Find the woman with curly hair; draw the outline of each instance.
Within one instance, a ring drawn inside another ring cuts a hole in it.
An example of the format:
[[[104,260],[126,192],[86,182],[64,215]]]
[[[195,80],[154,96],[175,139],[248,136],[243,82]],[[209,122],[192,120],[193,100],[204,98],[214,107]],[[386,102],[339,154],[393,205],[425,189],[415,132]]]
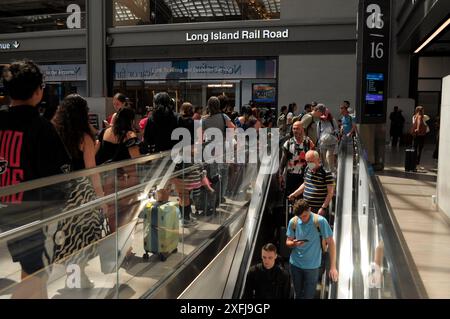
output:
[[[95,152],[95,137],[89,124],[89,120],[88,113],[89,109],[86,100],[78,94],[69,94],[63,101],[57,110],[52,122],[60,136],[68,151],[72,158],[73,171],[96,167]],[[92,176],[95,191],[98,196],[103,196],[103,192],[100,181],[99,175]]]
[[[102,213],[98,210],[94,209],[87,212],[73,216],[58,222],[55,234],[52,262],[77,263],[81,270],[81,288],[92,288],[93,284],[88,278],[84,271],[88,260],[94,258],[96,254],[96,247],[92,245],[106,235],[106,230],[102,228],[104,219]],[[63,101],[57,110],[52,122],[72,158],[73,170],[80,170],[95,167],[95,139],[89,124],[87,100],[76,94],[70,94]],[[90,179],[85,177],[70,181],[72,188],[65,208],[66,212],[104,195],[99,175],[94,173]]]

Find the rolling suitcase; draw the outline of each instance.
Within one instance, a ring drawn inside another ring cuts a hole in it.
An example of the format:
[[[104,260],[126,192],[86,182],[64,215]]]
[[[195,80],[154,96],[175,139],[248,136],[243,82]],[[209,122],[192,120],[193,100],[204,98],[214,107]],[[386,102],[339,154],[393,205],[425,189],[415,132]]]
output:
[[[405,170],[406,172],[411,171],[415,171],[416,169],[416,163],[417,155],[416,151],[414,147],[409,148],[405,149]]]
[[[143,257],[144,259],[148,259],[149,255],[147,254],[150,252],[158,254],[161,261],[165,261],[170,254],[177,251],[177,247],[179,239],[179,216],[180,214],[178,206],[179,204],[165,201],[163,202],[151,202],[147,204],[144,210],[144,227],[143,231],[144,247],[145,253]]]

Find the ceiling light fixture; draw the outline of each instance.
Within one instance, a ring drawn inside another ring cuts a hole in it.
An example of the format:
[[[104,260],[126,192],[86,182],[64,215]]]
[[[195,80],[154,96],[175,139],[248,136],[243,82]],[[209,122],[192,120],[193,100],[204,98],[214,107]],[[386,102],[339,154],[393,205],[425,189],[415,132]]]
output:
[[[441,25],[419,48],[418,47],[414,53],[416,54],[418,53],[425,47],[436,37],[450,24],[450,17],[446,22]]]

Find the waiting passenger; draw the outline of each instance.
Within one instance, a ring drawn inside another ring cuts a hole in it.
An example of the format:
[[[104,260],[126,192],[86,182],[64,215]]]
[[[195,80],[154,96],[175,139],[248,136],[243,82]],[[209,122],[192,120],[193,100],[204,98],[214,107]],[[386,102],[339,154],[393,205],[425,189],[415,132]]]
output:
[[[330,262],[330,267],[329,276],[334,281],[338,281],[338,272],[336,266],[336,248],[332,231],[326,219],[321,216],[313,215],[308,204],[305,200],[298,200],[294,205],[294,216],[289,222],[286,234],[286,245],[292,249],[289,260],[292,280],[294,287],[296,299],[310,299],[314,298],[320,269],[322,262],[322,248],[321,238],[326,241],[328,247]]]
[[[262,247],[261,254],[262,262],[251,267],[247,275],[245,290],[243,296],[244,299],[287,299],[290,297],[291,285],[289,275],[287,271],[283,269],[280,265],[276,263],[277,255],[277,250],[275,244],[269,243]]]
[[[203,112],[203,110],[202,106],[196,106],[194,109],[194,114],[192,118],[194,119],[192,120],[201,120]]]
[[[192,209],[191,205],[190,194],[193,189],[197,189],[201,187],[201,173],[198,169],[194,169],[185,174],[182,174],[179,178],[175,178],[174,181],[175,189],[179,196],[179,200],[180,210],[183,215],[182,227],[188,227],[195,226],[197,223],[195,219],[191,217]],[[178,125],[180,128],[184,128],[188,130],[191,138],[190,145],[194,145],[194,120],[192,119],[193,115],[193,108],[192,103],[186,102],[181,105],[181,112],[178,118]],[[189,167],[193,164],[189,163],[178,163],[175,169],[178,170]]]
[[[288,110],[286,105],[283,105],[280,110],[280,114],[277,120],[277,126],[279,129],[280,139],[286,136],[287,132],[287,112]]]
[[[52,124],[47,120],[39,115],[37,107],[43,96],[45,86],[42,72],[35,63],[26,60],[15,62],[3,70],[3,82],[5,89],[11,100],[8,110],[0,112],[0,160],[6,164],[6,169],[0,171],[0,188],[15,184],[53,175],[70,172],[71,166],[71,161],[62,141]],[[44,231],[40,228],[19,238],[8,241],[8,248],[14,262],[20,262],[22,282],[15,287],[12,298],[47,298],[46,272],[42,270],[45,266],[43,261],[46,254]],[[0,197],[3,206],[0,216],[0,224],[3,231],[10,230],[36,221],[30,217],[34,208],[38,214],[42,208],[40,190]],[[5,178],[9,176],[20,176],[20,178]],[[37,203],[38,207],[33,207],[33,203]],[[55,190],[55,195],[61,196]],[[24,215],[25,205],[27,211]]]
[[[112,127],[103,130],[96,145],[96,164],[98,165],[109,162],[115,162],[128,159],[135,158],[140,156],[139,147],[139,141],[136,134],[133,130],[133,125],[135,114],[131,108],[122,108],[119,111]],[[108,195],[114,193],[116,188],[120,190],[135,185],[136,181],[136,173],[134,165],[128,167],[124,167],[117,171],[117,179],[120,185],[115,185],[115,176],[110,176],[110,179],[105,180],[104,184],[105,194]],[[116,223],[114,213],[115,207],[108,208],[108,216],[110,216],[110,224],[111,232],[114,232],[118,226],[124,225],[132,219],[132,210],[128,205],[129,198],[127,197],[120,200],[119,206],[122,208],[118,215],[118,223]]]
[[[253,116],[252,110],[248,105],[247,107],[246,105],[242,107],[241,112],[241,116],[235,119],[235,124],[237,128],[241,128],[245,131],[249,128],[255,128],[255,127],[257,123],[257,119]]]
[[[293,102],[289,104],[288,109],[288,113],[293,119],[296,115],[297,117],[298,108],[296,103],[294,102]]]
[[[300,115],[294,117],[293,120],[293,122],[297,121],[301,121],[304,115],[310,113],[312,110],[313,104],[307,103],[309,104],[305,104],[304,109],[304,111],[299,114]],[[316,104],[317,106],[317,103]]]
[[[178,142],[171,139],[172,134],[172,131],[178,127],[178,120],[176,115],[174,112],[171,99],[168,93],[164,92],[161,92],[155,95],[154,100],[155,108],[146,125],[144,133],[144,142],[149,148],[151,153],[160,152],[171,150],[173,146]]]
[[[429,116],[424,114],[424,106],[417,106],[415,110],[414,114],[412,118],[412,124],[411,133],[413,136],[413,145],[417,152],[417,159],[416,164],[418,165],[420,164],[421,156],[425,141],[425,136],[430,131],[429,127],[426,122],[430,119]]]
[[[218,206],[218,201],[224,202],[225,200],[224,196],[228,186],[228,166],[225,162],[224,152],[226,147],[225,142],[231,143],[231,141],[226,141],[226,129],[230,128],[234,129],[235,127],[230,118],[220,110],[220,101],[217,97],[213,96],[208,99],[207,106],[207,115],[201,121],[201,134],[199,134],[201,141],[208,143],[213,141],[213,135],[208,133],[208,129],[213,128],[219,129],[223,135],[223,144],[224,148],[222,154],[212,154],[218,157],[217,159],[217,163],[212,163],[207,167],[208,171],[208,176],[210,179],[215,176],[220,175],[221,177],[221,184],[220,188],[221,194],[218,194],[216,206]]]
[[[117,112],[121,109],[126,106],[128,99],[125,95],[121,93],[118,93],[114,95],[112,103],[114,108],[115,112],[108,117],[106,121],[107,127],[112,126],[116,116],[117,116]]]
[[[58,109],[52,121],[72,158],[73,171],[96,167],[95,152],[95,137],[92,133],[89,123],[88,112],[88,106],[86,100],[77,94],[71,94],[66,97]],[[107,234],[102,234],[101,221],[103,218],[98,210],[93,210],[83,214],[74,216],[59,222],[57,231],[64,232],[64,244],[56,243],[53,252],[53,261],[58,261],[70,257],[75,259],[81,270],[81,288],[92,288],[93,284],[88,278],[84,270],[89,259],[94,258],[96,254],[95,247],[89,245],[99,240]],[[99,174],[96,174],[91,177],[92,183],[89,179],[83,178],[76,179],[76,185],[71,193],[68,205],[66,206],[65,210],[70,210],[104,195]],[[89,229],[89,233],[85,232]]]
[[[332,199],[334,192],[334,185],[335,183],[332,174],[324,169],[321,163],[319,153],[316,151],[308,151],[306,154],[307,167],[304,174],[304,183],[295,191],[289,196],[289,200],[293,200],[302,194],[304,199],[310,206],[312,211],[322,216],[328,216],[328,207]]]

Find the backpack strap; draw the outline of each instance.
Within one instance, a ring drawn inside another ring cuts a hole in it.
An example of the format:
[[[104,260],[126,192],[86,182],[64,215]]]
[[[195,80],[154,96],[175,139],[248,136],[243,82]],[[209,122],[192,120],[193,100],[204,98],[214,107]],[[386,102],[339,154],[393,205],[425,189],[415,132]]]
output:
[[[298,216],[294,216],[291,220],[292,221],[291,224],[291,230],[295,233],[296,228],[298,221]]]
[[[309,114],[311,119],[311,122],[310,123],[304,131],[306,136],[307,135],[308,137],[308,132],[310,128],[314,122],[314,119],[312,115],[308,113],[304,114],[306,115]]]
[[[313,219],[314,225],[315,225],[317,230],[318,230],[319,234],[321,234],[320,227],[319,219],[319,215],[314,213],[310,213],[313,215]]]
[[[313,217],[313,221],[315,226],[319,233],[320,234],[321,234],[320,227],[319,219],[319,215],[314,213],[311,213],[311,214]],[[295,232],[298,221],[299,216],[294,216],[291,220],[291,227],[290,227],[293,232]]]

